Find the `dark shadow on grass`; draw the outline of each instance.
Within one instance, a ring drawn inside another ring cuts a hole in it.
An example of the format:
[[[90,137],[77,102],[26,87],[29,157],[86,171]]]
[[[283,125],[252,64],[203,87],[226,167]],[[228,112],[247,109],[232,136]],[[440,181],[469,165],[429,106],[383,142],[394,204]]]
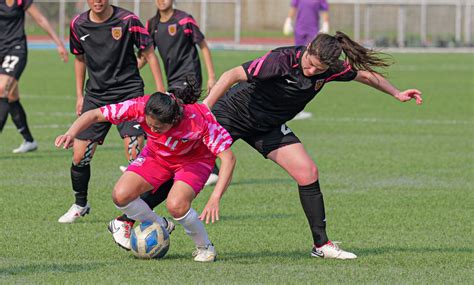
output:
[[[106,265],[106,263],[101,263],[93,262],[95,263],[79,264],[36,264],[16,266],[15,265],[5,268],[0,268],[0,276],[13,275],[22,275],[42,273],[73,273],[84,272],[88,271],[95,270]]]
[[[474,253],[474,248],[460,247],[459,248],[453,247],[411,247],[388,246],[383,247],[361,248],[350,248],[350,250],[359,256],[365,256],[386,254],[395,253],[405,253],[403,252],[412,253],[470,253],[470,254]]]
[[[234,186],[247,185],[260,185],[277,184],[290,183],[294,183],[296,189],[296,183],[292,179],[288,177],[289,178],[276,178],[278,179],[272,178],[274,179],[264,178],[250,179],[244,180],[232,181],[232,185]]]
[[[244,253],[246,252],[240,252],[228,253],[224,255],[219,255],[219,260],[225,262],[229,262],[243,264],[251,264],[260,263],[259,259],[265,258],[266,259],[284,258],[285,259],[308,259],[310,255],[310,250],[295,250],[293,251],[266,251],[250,252]]]

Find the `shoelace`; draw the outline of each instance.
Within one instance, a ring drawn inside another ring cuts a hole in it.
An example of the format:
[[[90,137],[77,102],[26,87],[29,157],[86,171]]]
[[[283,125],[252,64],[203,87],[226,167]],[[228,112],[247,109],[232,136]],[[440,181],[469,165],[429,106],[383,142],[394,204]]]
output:
[[[130,238],[132,225],[130,223],[126,222],[125,221],[123,225],[122,225],[124,229],[125,233],[124,234],[125,238],[129,239]]]
[[[209,247],[210,246],[205,246],[203,247],[197,247],[195,251],[192,254],[193,258],[194,257],[198,255],[203,251],[207,250]]]

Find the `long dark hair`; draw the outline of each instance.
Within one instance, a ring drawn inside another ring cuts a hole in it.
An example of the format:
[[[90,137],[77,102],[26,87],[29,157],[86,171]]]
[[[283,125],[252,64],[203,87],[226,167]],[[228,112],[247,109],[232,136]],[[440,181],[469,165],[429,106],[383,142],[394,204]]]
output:
[[[335,35],[333,36],[321,33],[311,42],[307,51],[311,55],[315,56],[323,63],[331,67],[339,60],[342,52],[345,54],[345,57],[349,64],[357,70],[363,70],[380,74],[380,73],[373,68],[376,67],[386,68],[392,64],[385,58],[381,57],[382,53],[366,48],[354,41],[348,36],[342,32],[337,31]]]
[[[198,83],[194,77],[187,77],[183,86],[179,86],[171,87],[168,93],[157,92],[151,95],[145,107],[145,114],[151,116],[162,123],[175,125],[181,121],[183,114],[183,104],[195,104],[201,95],[201,91],[198,87]]]

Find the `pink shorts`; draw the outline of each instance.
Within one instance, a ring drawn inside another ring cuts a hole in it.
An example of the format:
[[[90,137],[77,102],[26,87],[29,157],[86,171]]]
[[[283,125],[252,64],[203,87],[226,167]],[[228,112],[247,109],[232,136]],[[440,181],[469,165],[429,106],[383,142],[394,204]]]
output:
[[[160,157],[150,155],[149,150],[145,148],[133,163],[128,166],[127,171],[131,171],[136,173],[142,177],[150,184],[154,187],[153,191],[155,191],[165,182],[172,178],[176,181],[182,181],[191,186],[196,194],[197,195],[202,189],[205,183],[210,175],[215,164],[215,157],[209,158],[205,158],[201,160],[191,160],[176,164],[177,163],[171,164]]]

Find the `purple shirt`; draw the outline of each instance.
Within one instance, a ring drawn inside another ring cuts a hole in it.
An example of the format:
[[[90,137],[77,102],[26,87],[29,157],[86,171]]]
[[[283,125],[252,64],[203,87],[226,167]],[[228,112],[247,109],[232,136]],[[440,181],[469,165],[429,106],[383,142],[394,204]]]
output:
[[[320,11],[328,11],[328,4],[326,0],[291,0],[291,6],[297,9],[297,12],[295,26],[295,34],[305,34],[312,38],[318,33],[319,29],[319,15]]]

